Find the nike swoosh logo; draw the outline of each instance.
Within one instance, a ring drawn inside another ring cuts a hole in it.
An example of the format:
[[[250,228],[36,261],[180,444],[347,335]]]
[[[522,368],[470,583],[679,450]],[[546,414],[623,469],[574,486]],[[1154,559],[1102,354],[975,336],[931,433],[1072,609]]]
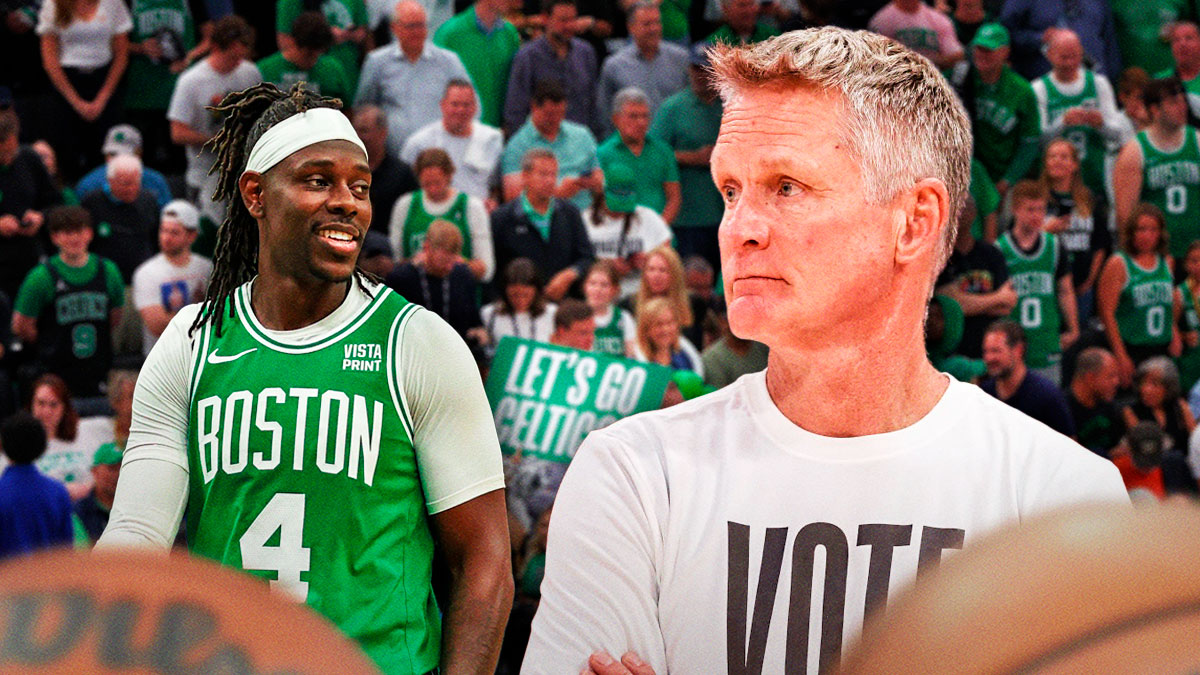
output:
[[[230,362],[236,360],[245,355],[255,351],[258,348],[251,348],[237,354],[224,356],[218,355],[216,349],[208,355],[207,362],[210,364],[218,364]]]

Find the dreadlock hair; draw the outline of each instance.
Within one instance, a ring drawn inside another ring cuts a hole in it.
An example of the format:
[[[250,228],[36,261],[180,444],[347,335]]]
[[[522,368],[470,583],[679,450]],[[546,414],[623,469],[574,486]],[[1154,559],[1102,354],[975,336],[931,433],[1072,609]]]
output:
[[[315,94],[298,83],[285,93],[270,83],[260,83],[242,91],[229,93],[217,106],[208,109],[225,117],[219,132],[205,145],[217,154],[217,160],[210,172],[218,171],[218,186],[213,196],[214,201],[226,201],[226,215],[218,230],[211,279],[199,312],[189,331],[189,335],[209,321],[213,321],[217,335],[221,334],[224,314],[233,314],[232,296],[236,289],[257,274],[258,250],[258,224],[241,201],[239,181],[253,146],[268,129],[294,115],[316,108],[342,109],[341,100]],[[356,267],[354,275],[362,292],[370,294],[363,281],[379,282],[376,277]]]

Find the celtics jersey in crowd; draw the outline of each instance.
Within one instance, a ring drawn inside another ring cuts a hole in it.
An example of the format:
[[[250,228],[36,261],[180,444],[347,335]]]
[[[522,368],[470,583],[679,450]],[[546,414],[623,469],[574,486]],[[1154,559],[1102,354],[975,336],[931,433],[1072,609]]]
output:
[[[1004,256],[1018,300],[1010,317],[1019,322],[1026,332],[1027,344],[1025,361],[1030,368],[1044,368],[1058,362],[1061,355],[1059,336],[1061,324],[1056,285],[1061,254],[1056,236],[1045,232],[1039,233],[1037,243],[1031,252],[1022,251],[1009,231],[997,240],[997,246]]]
[[[467,259],[472,258],[471,235],[467,217],[468,195],[462,192],[458,193],[448,210],[440,216],[433,216],[424,207],[424,190],[417,190],[413,194],[403,226],[401,241],[402,250],[396,252],[398,256],[408,259],[421,251],[426,234],[433,220],[445,220],[453,224],[460,230],[463,239],[462,256]]]
[[[1118,252],[1117,255],[1125,266],[1127,279],[1118,298],[1116,318],[1120,335],[1125,344],[1141,346],[1164,345],[1171,340],[1171,323],[1173,315],[1173,287],[1171,273],[1164,258],[1159,256],[1153,269],[1143,269],[1126,252]]]
[[[437,666],[440,647],[439,615],[430,583],[433,543],[413,442],[414,434],[407,400],[395,367],[405,324],[419,308],[388,289],[380,288],[356,318],[301,346],[278,343],[259,323],[250,307],[249,283],[238,289],[219,336],[209,323],[194,333],[195,354],[191,366],[187,453],[190,470],[186,520],[191,551],[268,580],[273,588],[306,603],[331,620],[389,672],[425,673]]]
[[[1155,147],[1150,140],[1146,131],[1139,132],[1136,137],[1141,149],[1143,161],[1143,175],[1141,201],[1152,203],[1162,210],[1166,219],[1170,253],[1178,260],[1182,260],[1190,243],[1200,237],[1200,146],[1197,142],[1195,129],[1185,125],[1183,144],[1173,152],[1165,152]]]
[[[1188,348],[1185,340],[1184,353],[1176,360],[1180,373],[1181,387],[1183,392],[1188,392],[1196,382],[1200,380],[1200,346]],[[1200,332],[1200,309],[1197,305],[1197,295],[1191,291],[1190,283],[1186,281],[1178,286],[1182,302],[1182,319],[1183,329],[1190,332]]]
[[[1105,165],[1107,146],[1104,138],[1098,129],[1087,125],[1064,126],[1062,135],[1075,146],[1080,161],[1082,178],[1095,195],[1107,195]],[[1066,95],[1057,88],[1050,74],[1046,74],[1039,79],[1046,92],[1046,118],[1043,123],[1048,126],[1058,119],[1067,111],[1076,107],[1097,112],[1100,108],[1095,76],[1091,71],[1084,69],[1081,74],[1084,80],[1082,90],[1076,95]]]
[[[626,356],[625,346],[633,321],[628,312],[614,305],[609,312],[609,320],[603,323],[597,322],[594,331],[594,341],[592,351],[604,354],[622,357]]]
[[[994,182],[1005,180],[1011,184],[1025,177],[1030,171],[1038,155],[1040,134],[1036,99],[1030,84],[1006,65],[996,83],[987,84],[977,75],[973,75],[975,155],[981,162]]]

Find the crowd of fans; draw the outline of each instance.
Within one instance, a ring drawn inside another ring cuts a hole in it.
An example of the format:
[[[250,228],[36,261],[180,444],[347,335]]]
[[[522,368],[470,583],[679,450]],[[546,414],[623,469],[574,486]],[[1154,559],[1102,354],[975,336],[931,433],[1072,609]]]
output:
[[[708,388],[671,385],[665,404],[721,387],[766,365],[766,348],[732,335],[725,317],[716,237],[724,202],[707,169],[723,107],[704,70],[711,44],[756,42],[786,30],[829,23],[878,31],[930,58],[957,89],[974,124],[975,156],[968,207],[931,307],[927,338],[933,362],[1116,461],[1132,491],[1155,498],[1200,492],[1200,437],[1192,438],[1200,408],[1200,115],[1200,29],[1191,3],[1168,0],[955,0],[841,3],[828,0],[477,0],[469,2],[366,0],[10,0],[1,7],[0,42],[7,66],[0,75],[0,407],[10,468],[0,479],[0,557],[37,543],[5,534],[12,495],[40,495],[61,506],[54,480],[75,504],[74,529],[58,505],[35,528],[59,541],[96,539],[111,504],[137,368],[177,310],[202,298],[225,205],[214,201],[213,153],[204,147],[222,123],[212,109],[226,94],[265,81],[341,98],[369,153],[373,217],[359,263],[406,297],[443,316],[472,347],[484,377],[498,341],[508,335],[660,364],[701,378]],[[552,486],[526,498],[511,523],[520,618],[536,603]],[[514,645],[505,658],[519,663],[519,625]]]

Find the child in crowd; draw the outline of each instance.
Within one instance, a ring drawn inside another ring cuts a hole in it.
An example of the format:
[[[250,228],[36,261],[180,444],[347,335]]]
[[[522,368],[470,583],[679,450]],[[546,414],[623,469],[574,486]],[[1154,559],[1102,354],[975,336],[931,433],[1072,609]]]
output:
[[[637,324],[637,340],[633,357],[641,361],[660,364],[678,370],[692,370],[702,378],[704,374],[701,356],[693,344],[680,333],[681,323],[677,315],[675,307],[665,298],[654,298],[645,302],[639,309]]]
[[[599,260],[592,265],[584,279],[583,290],[586,301],[592,312],[595,323],[593,350],[599,353],[617,356],[630,356],[633,352],[633,346],[636,341],[636,324],[629,312],[617,306],[615,302],[620,289],[618,272],[612,262],[607,260]]]
[[[1010,317],[1019,322],[1027,335],[1026,365],[1048,379],[1057,386],[1061,386],[1061,353],[1079,337],[1078,316],[1069,260],[1060,246],[1056,235],[1043,231],[1048,197],[1042,186],[1032,181],[1020,181],[1012,189],[1012,205],[1014,220],[1012,229],[999,238],[997,246],[1004,256],[1018,299]]]
[[[554,325],[555,304],[547,301],[543,293],[543,283],[534,263],[526,258],[517,258],[509,263],[502,272],[502,298],[481,308],[481,319],[487,334],[491,351],[507,335],[544,342],[548,342],[553,333]]]
[[[71,501],[66,489],[61,483],[42,474],[33,464],[46,450],[46,434],[40,422],[28,413],[21,411],[6,419],[0,427],[0,445],[11,464],[0,475],[0,559],[14,555],[28,553],[47,547],[72,544],[74,538]]]

